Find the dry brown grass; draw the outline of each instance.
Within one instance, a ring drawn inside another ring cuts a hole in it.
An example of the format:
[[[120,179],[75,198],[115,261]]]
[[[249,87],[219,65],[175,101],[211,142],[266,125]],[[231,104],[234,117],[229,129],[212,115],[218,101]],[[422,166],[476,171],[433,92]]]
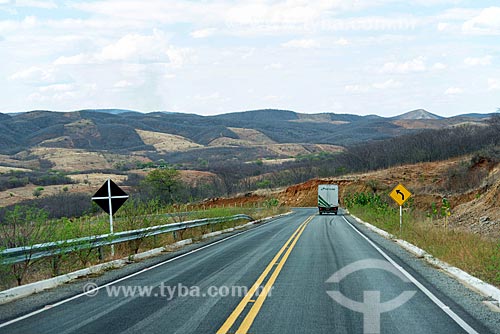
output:
[[[17,168],[28,169],[34,169],[39,168],[39,161],[36,159],[31,158],[33,157],[28,157],[29,153],[23,152],[12,157],[10,156],[0,154],[0,166],[4,166],[7,168],[11,168],[10,166]]]
[[[92,169],[109,169],[113,167],[114,160],[102,153],[88,151],[80,149],[54,148],[49,148],[39,147],[31,150],[32,154],[44,159],[51,161],[54,165],[53,169],[70,172]]]
[[[461,269],[483,280],[500,287],[500,241],[468,232],[447,228],[442,224],[437,224],[420,213],[405,213],[403,219],[403,228],[401,233],[399,227],[399,211],[385,211],[375,210],[367,206],[355,207],[349,209],[353,214],[370,223],[386,231],[423,249],[437,258]]]
[[[228,128],[232,131],[237,134],[240,139],[251,144],[257,145],[270,144],[274,144],[275,142],[267,136],[261,132],[253,129],[241,128]]]
[[[198,144],[184,137],[176,135],[171,134],[140,130],[137,129],[136,131],[143,141],[146,144],[154,146],[157,151],[162,152],[168,152],[185,151],[197,148],[203,147],[203,145]]]
[[[118,184],[120,184],[127,179],[126,175],[96,173],[91,173],[89,174],[80,174],[72,175],[68,176],[77,183],[73,184],[67,184],[43,186],[44,190],[42,192],[40,197],[44,197],[57,194],[63,191],[63,188],[67,188],[68,192],[73,193],[84,193],[93,194],[109,177]],[[0,200],[1,206],[8,206],[16,204],[26,200],[34,199],[35,198],[33,194],[34,190],[40,186],[29,184],[28,185],[3,191],[0,191]]]
[[[0,174],[4,173],[15,172],[28,172],[32,171],[31,169],[16,167],[14,167],[0,166]]]

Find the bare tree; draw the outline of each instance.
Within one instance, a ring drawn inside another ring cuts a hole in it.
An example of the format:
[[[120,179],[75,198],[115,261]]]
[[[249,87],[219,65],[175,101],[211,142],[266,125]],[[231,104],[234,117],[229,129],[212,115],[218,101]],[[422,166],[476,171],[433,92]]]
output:
[[[0,230],[1,234],[0,243],[0,248],[28,247],[30,251],[35,244],[49,241],[53,233],[54,225],[47,221],[47,212],[43,210],[27,207],[17,206],[12,210],[8,211],[5,215],[4,221],[0,223]],[[15,279],[20,286],[29,268],[33,264],[32,257],[32,251],[27,253],[23,262],[10,265],[10,273]]]

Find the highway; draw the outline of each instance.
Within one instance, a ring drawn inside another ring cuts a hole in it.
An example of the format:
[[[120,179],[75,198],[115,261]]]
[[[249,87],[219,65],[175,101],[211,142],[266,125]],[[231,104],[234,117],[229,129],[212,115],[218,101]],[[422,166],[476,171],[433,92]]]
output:
[[[446,297],[398,259],[358,230],[349,217],[342,215],[317,215],[317,209],[296,209],[293,214],[200,247],[104,285],[86,295],[80,294],[55,302],[48,307],[3,322],[0,326],[1,333],[239,333],[491,333],[480,322]]]

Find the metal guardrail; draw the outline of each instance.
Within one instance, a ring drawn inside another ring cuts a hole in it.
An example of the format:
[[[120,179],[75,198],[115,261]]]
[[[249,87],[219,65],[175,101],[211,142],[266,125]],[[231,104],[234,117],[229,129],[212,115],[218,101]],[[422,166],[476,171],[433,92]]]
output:
[[[30,246],[19,247],[6,249],[0,252],[0,259],[2,264],[12,264],[76,251],[84,249],[96,248],[144,238],[161,234],[166,233],[184,230],[190,228],[232,221],[242,219],[253,220],[253,218],[244,214],[239,214],[233,216],[201,219],[169,224],[155,226],[133,230],[119,232],[112,234],[106,234],[60,241],[38,244]]]

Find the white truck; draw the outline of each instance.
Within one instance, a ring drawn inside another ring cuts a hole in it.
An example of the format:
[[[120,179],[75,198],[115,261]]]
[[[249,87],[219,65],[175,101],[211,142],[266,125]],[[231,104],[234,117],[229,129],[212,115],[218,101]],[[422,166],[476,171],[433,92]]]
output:
[[[337,215],[339,206],[338,185],[332,184],[319,184],[318,187],[318,204],[319,214],[328,213],[332,212]]]

